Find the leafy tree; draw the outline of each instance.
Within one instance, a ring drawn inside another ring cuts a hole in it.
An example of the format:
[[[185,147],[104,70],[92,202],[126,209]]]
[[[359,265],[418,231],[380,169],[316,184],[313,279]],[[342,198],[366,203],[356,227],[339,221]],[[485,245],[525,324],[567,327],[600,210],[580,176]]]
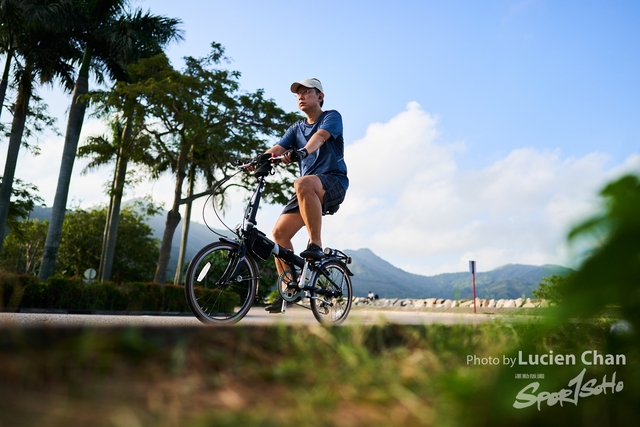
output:
[[[40,280],[44,280],[52,274],[55,266],[60,237],[65,214],[71,175],[86,109],[89,72],[92,64],[99,66],[98,72],[94,74],[100,81],[103,77],[100,68],[104,69],[114,81],[128,81],[126,66],[141,58],[157,55],[168,42],[182,37],[177,29],[179,20],[144,13],[140,10],[125,12],[126,0],[75,0],[75,13],[70,32],[74,40],[85,49],[72,97],[58,182],[52,211],[50,229],[48,234]],[[109,223],[107,236],[111,258],[117,230],[117,217],[119,210],[111,201],[109,212]],[[122,139],[128,139],[128,126]]]
[[[102,234],[108,210],[104,207],[99,209],[87,210],[78,209],[68,213],[64,223],[58,259],[57,271],[70,276],[82,276],[87,269],[97,267],[99,262],[102,244]],[[114,271],[119,282],[129,281],[148,281],[152,278],[158,253],[158,241],[152,237],[153,230],[146,224],[147,214],[138,212],[134,207],[127,207],[122,210],[120,225],[120,237],[116,242],[116,255],[114,261]]]
[[[19,179],[15,179],[13,188],[12,189],[12,202],[9,206],[7,224],[11,227],[18,221],[22,219],[26,219],[37,203],[40,204],[44,201],[37,193],[38,189],[34,184],[26,183]],[[0,182],[2,181],[2,177],[0,177]]]
[[[193,165],[193,159],[191,155],[190,160],[190,165],[188,169],[187,180],[188,188],[187,199],[190,199],[185,205],[184,215],[181,238],[176,270],[174,277],[174,285],[178,285],[182,283],[183,273],[186,273],[186,268],[181,268],[185,263],[186,254],[192,209],[192,202],[191,198],[194,194],[195,187],[196,169]]]
[[[16,221],[12,224],[11,232],[6,237],[3,251],[0,255],[0,267],[6,271],[11,271],[20,274],[35,275],[41,262],[48,225],[48,221],[42,221],[35,219]]]
[[[255,93],[243,93],[239,91],[239,73],[218,68],[224,59],[224,50],[219,44],[213,43],[211,55],[198,59],[190,57],[185,58],[186,68],[180,72],[172,68],[167,58],[162,55],[143,60],[131,66],[129,71],[135,83],[116,85],[110,95],[111,102],[136,99],[135,115],[142,127],[141,134],[147,136],[152,144],[152,150],[148,152],[146,162],[152,169],[152,177],[156,177],[165,172],[170,172],[175,177],[174,198],[168,214],[154,281],[164,284],[170,255],[171,244],[175,230],[181,219],[180,206],[208,194],[215,183],[230,173],[229,156],[245,157],[253,156],[267,148],[268,139],[285,130],[287,126],[298,117],[294,114],[287,114],[272,101],[264,98],[264,93],[260,90]],[[266,193],[267,200],[285,201],[284,190],[291,185],[291,176],[284,176],[278,181],[271,180]],[[185,198],[185,183],[189,168],[194,168],[196,175],[205,181],[207,189]],[[245,177],[241,185],[253,186],[253,177]]]
[[[47,225],[35,220],[26,220],[37,203],[41,204],[44,200],[37,194],[38,188],[32,184],[26,183],[19,179],[15,179],[12,191],[12,201],[8,208],[7,226],[11,231],[7,236],[0,257],[0,265],[7,271],[13,271],[20,273],[33,274],[40,261],[47,230],[42,231]]]
[[[640,277],[640,203],[640,179],[634,175],[627,175],[609,184],[600,192],[605,201],[603,212],[573,229],[569,237],[574,242],[584,238],[596,237],[598,242],[580,267],[576,274],[572,276],[564,288],[562,294],[563,299],[571,300],[571,304],[563,304],[562,309],[562,318],[587,317],[596,315],[607,306],[616,306],[620,308],[622,316],[633,323],[636,329],[640,331],[640,287],[637,282]]]

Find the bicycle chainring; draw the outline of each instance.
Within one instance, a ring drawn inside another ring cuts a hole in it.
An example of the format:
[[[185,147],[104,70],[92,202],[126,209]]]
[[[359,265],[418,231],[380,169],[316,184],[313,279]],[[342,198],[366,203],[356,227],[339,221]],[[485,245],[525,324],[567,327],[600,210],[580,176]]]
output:
[[[281,297],[286,301],[290,303],[295,303],[302,299],[303,293],[298,287],[297,283],[293,281],[290,270],[287,270],[279,276],[277,284],[278,291]]]

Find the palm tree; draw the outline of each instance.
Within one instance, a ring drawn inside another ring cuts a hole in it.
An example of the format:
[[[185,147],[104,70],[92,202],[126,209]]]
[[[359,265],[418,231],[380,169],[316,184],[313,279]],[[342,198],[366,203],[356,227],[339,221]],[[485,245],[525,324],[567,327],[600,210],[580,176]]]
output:
[[[94,62],[108,72],[112,80],[127,81],[126,66],[142,57],[152,56],[162,51],[163,46],[173,40],[182,38],[177,28],[179,20],[156,16],[138,10],[132,13],[124,12],[127,0],[78,0],[84,7],[76,34],[77,40],[85,46],[84,55],[72,98],[60,171],[40,275],[40,280],[44,280],[53,274],[55,266],[65,213],[71,175],[86,109],[86,99],[90,66]],[[117,221],[117,214],[111,210],[110,221]],[[112,247],[116,247],[114,236]],[[126,174],[126,163],[124,169]]]
[[[0,0],[0,54],[5,54],[5,63],[0,84],[0,116],[4,103],[9,81],[11,68],[23,33],[30,28],[36,27],[39,32],[44,28],[54,29],[56,24],[65,23],[60,18],[60,14],[68,15],[72,0],[64,0],[52,1],[45,5],[33,0]]]
[[[131,115],[124,119],[119,115],[110,114],[109,109],[104,106],[105,111],[99,110],[102,115],[110,117],[110,125],[112,134],[111,138],[105,136],[93,137],[88,138],[87,143],[78,149],[79,157],[93,157],[86,170],[93,169],[112,162],[115,163],[113,180],[109,189],[110,202],[108,207],[105,227],[103,235],[103,243],[99,268],[99,280],[104,281],[109,280],[114,259],[116,239],[123,193],[126,184],[127,166],[131,160],[135,163],[144,163],[145,151],[149,144],[148,138],[140,137],[134,128],[135,124]]]
[[[83,173],[109,163],[118,158],[118,153],[123,144],[121,140],[124,135],[124,127],[118,116],[108,122],[111,129],[112,137],[102,136],[90,136],[85,144],[78,149],[78,157],[92,157],[92,161],[88,164]],[[114,200],[113,194],[119,183],[119,178],[125,179],[121,175],[117,173],[118,168],[116,164],[116,171],[108,193],[110,197],[110,201],[106,215],[106,222],[103,235],[103,239],[100,259],[99,274],[103,272],[104,268],[103,263],[107,249],[107,243],[111,238],[109,235],[109,226],[112,216]]]
[[[13,113],[13,118],[3,178],[0,188],[0,251],[4,240],[4,235],[18,155],[24,132],[27,117],[30,112],[29,105],[37,84],[51,84],[58,79],[69,90],[73,82],[73,72],[70,62],[77,58],[77,51],[71,41],[61,35],[59,29],[69,17],[68,0],[50,1],[45,4],[41,2],[25,0],[20,2],[21,18],[15,21],[12,28],[12,44],[16,61],[14,78],[18,87],[17,97]]]
[[[12,62],[15,50],[15,44],[14,39],[16,34],[22,26],[20,22],[23,15],[20,11],[20,4],[15,0],[2,0],[0,3],[0,52],[5,54],[5,64],[0,85],[0,117],[3,110]]]

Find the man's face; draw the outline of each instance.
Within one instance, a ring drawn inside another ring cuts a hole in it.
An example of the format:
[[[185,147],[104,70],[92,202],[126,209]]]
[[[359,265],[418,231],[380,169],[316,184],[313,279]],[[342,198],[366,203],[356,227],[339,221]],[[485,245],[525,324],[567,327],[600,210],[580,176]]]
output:
[[[305,112],[313,108],[320,108],[319,100],[320,96],[315,88],[308,88],[300,85],[296,94],[299,109]]]

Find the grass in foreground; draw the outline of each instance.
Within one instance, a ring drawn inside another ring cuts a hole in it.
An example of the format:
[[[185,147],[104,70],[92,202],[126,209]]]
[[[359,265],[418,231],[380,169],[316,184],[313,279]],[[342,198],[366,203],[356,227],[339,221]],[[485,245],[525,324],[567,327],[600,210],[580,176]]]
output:
[[[0,331],[0,426],[60,426],[81,425],[106,426],[425,426],[579,425],[594,420],[600,425],[626,425],[639,419],[636,404],[640,396],[640,376],[637,369],[637,350],[630,337],[610,335],[608,324],[574,324],[553,328],[539,324],[516,324],[489,323],[477,326],[408,326],[388,325],[329,328],[276,326],[272,327],[80,329],[16,329]],[[578,403],[548,406],[548,401],[522,409],[512,408],[517,393],[533,381],[541,383],[539,391],[560,391],[582,370],[584,366],[504,366],[504,358],[525,354],[581,354],[588,350],[602,354],[625,353],[626,366],[588,366],[585,380],[615,373],[617,381],[624,381],[624,391],[582,398]],[[516,378],[525,375],[544,375],[544,379]]]

